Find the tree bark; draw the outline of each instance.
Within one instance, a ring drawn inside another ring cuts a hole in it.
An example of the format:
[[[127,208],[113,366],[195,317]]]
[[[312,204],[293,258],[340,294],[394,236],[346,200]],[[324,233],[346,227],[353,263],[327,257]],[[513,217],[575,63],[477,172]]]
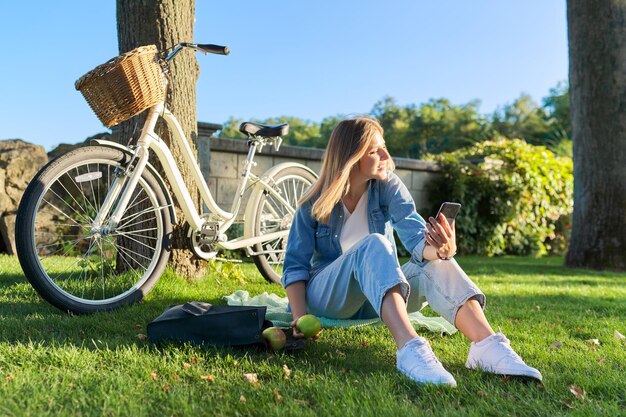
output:
[[[626,271],[626,5],[626,0],[567,0],[567,11],[570,69],[570,97],[573,143],[574,179],[574,206],[571,239],[566,259],[566,266]]]
[[[118,41],[120,53],[126,52],[143,45],[155,44],[158,50],[163,51],[182,41],[194,42],[194,32],[195,0],[117,0],[117,15]],[[198,65],[193,52],[189,50],[182,50],[170,64],[171,77],[166,100],[166,105],[176,116],[181,125],[193,151],[197,154],[196,84],[199,73]],[[203,263],[193,258],[191,252],[187,248],[186,232],[182,226],[186,222],[180,221],[174,228],[174,241],[170,263],[180,275],[192,277],[202,273],[204,269]],[[120,125],[118,137],[119,141],[125,144],[138,138],[146,116],[145,112],[138,116],[130,119]],[[175,160],[182,161],[181,150],[172,143],[170,133],[163,121],[159,121],[155,132],[169,145]],[[194,201],[199,206],[199,193],[192,183],[189,167],[180,164],[181,173]],[[181,221],[185,218],[178,207],[177,216]],[[151,157],[151,162],[156,163]]]

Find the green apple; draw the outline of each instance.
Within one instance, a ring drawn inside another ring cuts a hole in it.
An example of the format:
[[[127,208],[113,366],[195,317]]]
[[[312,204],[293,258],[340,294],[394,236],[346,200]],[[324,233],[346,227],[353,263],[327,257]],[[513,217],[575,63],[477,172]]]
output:
[[[274,327],[270,327],[265,329],[262,333],[263,338],[265,339],[270,348],[274,351],[280,350],[285,347],[286,342],[286,338],[285,334],[281,329]]]
[[[307,314],[302,316],[297,320],[296,325],[297,330],[301,332],[307,338],[313,337],[317,335],[321,330],[321,323],[319,319],[315,316],[311,314]]]

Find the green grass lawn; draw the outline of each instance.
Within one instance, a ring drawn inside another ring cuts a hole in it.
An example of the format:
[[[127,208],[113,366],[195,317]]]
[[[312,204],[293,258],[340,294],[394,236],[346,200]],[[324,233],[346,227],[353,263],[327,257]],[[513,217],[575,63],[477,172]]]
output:
[[[626,415],[626,342],[615,337],[615,330],[626,335],[626,274],[571,270],[562,267],[562,259],[459,257],[459,263],[487,295],[487,315],[495,329],[501,328],[524,359],[543,373],[543,384],[529,383],[468,370],[464,367],[469,343],[460,333],[447,337],[425,332],[439,358],[457,380],[458,388],[420,387],[400,375],[395,368],[395,347],[389,331],[382,326],[352,329],[325,329],[320,339],[307,344],[300,352],[272,354],[262,348],[200,348],[189,346],[158,348],[142,338],[148,323],[171,304],[195,300],[224,304],[222,297],[242,288],[255,295],[265,291],[285,295],[283,288],[265,282],[251,264],[243,264],[244,281],[209,275],[192,284],[168,271],[144,302],[109,313],[80,316],[64,315],[40,299],[24,277],[15,257],[0,256],[0,416],[111,416],[168,416],[295,415],[299,416],[502,415],[612,415]],[[255,372],[259,383],[251,384],[243,375]],[[585,391],[576,397],[570,389]]]

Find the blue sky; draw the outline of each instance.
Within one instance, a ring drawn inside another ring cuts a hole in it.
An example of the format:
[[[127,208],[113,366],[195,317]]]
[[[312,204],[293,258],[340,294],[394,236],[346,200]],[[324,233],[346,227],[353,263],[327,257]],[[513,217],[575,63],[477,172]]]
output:
[[[229,45],[230,56],[198,55],[201,72],[198,88],[198,120],[220,124],[231,116],[246,119],[289,115],[316,121],[332,115],[369,112],[376,102],[386,96],[394,97],[399,104],[422,103],[432,98],[446,97],[456,105],[479,99],[481,113],[489,113],[527,92],[538,102],[559,82],[566,80],[568,68],[565,0],[526,0],[508,1],[486,0],[455,1],[395,0],[381,1],[359,0],[320,0],[313,2],[290,0],[242,1],[196,1],[195,42]],[[96,133],[106,131],[74,87],[74,81],[87,71],[118,54],[117,45],[115,0],[1,1],[0,8],[2,49],[0,115],[0,139],[18,138],[50,148],[60,143],[74,143]]]

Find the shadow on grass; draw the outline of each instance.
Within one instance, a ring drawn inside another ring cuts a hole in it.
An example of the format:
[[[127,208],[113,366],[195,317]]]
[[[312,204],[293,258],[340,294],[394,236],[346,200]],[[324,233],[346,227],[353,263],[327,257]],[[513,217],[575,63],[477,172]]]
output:
[[[588,269],[576,269],[565,267],[563,257],[548,257],[539,259],[527,257],[514,257],[510,256],[496,257],[486,257],[468,256],[459,258],[459,264],[465,269],[468,274],[505,275],[536,275],[540,276],[545,275],[560,276],[598,278],[606,278],[620,285],[626,284],[626,272],[601,271]]]
[[[370,351],[377,352],[377,358],[372,358],[365,367],[361,361],[364,347],[356,343],[348,345],[332,336],[316,341],[307,341],[303,350],[273,354],[262,345],[254,345],[233,347],[195,346],[179,344],[156,345],[145,339],[147,325],[171,304],[182,304],[191,300],[183,295],[171,296],[167,281],[162,288],[157,287],[146,300],[113,311],[82,315],[73,315],[62,312],[43,300],[30,285],[22,274],[9,274],[0,272],[0,337],[0,341],[13,345],[33,345],[45,348],[75,348],[95,352],[105,349],[134,348],[151,355],[167,355],[172,351],[180,352],[189,349],[196,355],[200,354],[206,357],[222,358],[229,355],[236,359],[262,362],[275,357],[297,357],[307,362],[314,374],[332,371],[354,375],[367,374],[374,372],[388,372],[392,361],[387,360],[389,356],[385,346],[372,346]],[[201,297],[202,301],[217,305],[226,304],[221,296]]]
[[[41,298],[22,273],[0,272],[0,341],[16,344],[40,343],[46,345],[72,345],[95,349],[93,342],[113,348],[132,345],[143,347],[148,344],[141,335],[145,335],[148,323],[158,316],[171,304],[182,304],[191,300],[181,297],[170,297],[157,291],[151,294],[148,301],[143,301],[111,311],[82,315],[66,313],[56,308]],[[208,297],[201,300],[213,304],[226,304],[220,297]]]

